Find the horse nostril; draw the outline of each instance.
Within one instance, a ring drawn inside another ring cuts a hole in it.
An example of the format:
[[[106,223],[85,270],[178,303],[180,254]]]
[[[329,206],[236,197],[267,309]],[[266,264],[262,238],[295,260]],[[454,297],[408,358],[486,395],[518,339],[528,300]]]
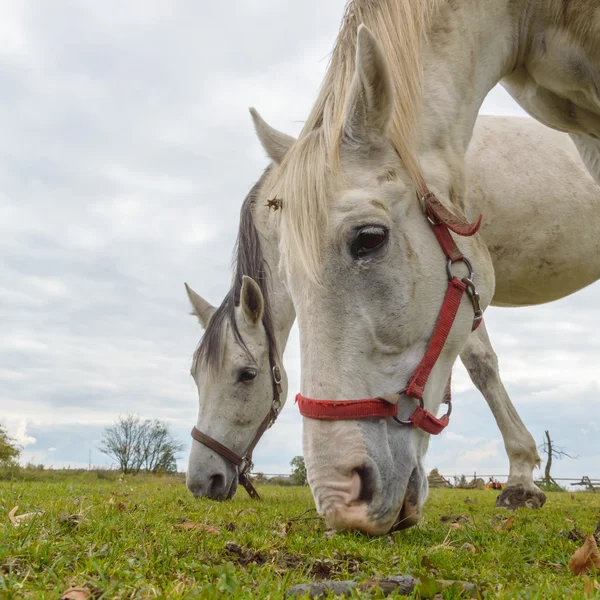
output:
[[[362,502],[369,504],[372,502],[374,493],[374,484],[372,472],[367,466],[362,466],[353,470],[360,477],[360,491],[357,499]]]
[[[212,498],[218,498],[224,493],[225,489],[225,477],[222,473],[218,473],[211,476],[209,480],[208,491],[208,496]]]
[[[193,484],[188,484],[187,487],[190,492],[196,497],[201,497],[205,494],[201,485]]]

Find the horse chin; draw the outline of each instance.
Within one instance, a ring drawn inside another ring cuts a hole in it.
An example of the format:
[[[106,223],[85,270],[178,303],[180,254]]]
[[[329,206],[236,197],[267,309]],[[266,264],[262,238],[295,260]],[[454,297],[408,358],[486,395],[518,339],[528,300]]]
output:
[[[236,476],[232,478],[232,479],[228,492],[227,492],[225,500],[231,500],[234,496],[238,488],[238,482],[237,473]]]
[[[418,524],[422,517],[421,512],[417,505],[412,504],[407,500],[405,500],[395,523],[390,530],[391,532],[405,530]]]

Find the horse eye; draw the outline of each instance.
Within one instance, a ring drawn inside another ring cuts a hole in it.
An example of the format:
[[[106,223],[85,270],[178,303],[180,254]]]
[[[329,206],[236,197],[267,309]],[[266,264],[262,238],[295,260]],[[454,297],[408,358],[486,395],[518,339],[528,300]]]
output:
[[[248,368],[247,369],[243,369],[240,373],[239,377],[239,381],[244,382],[249,382],[253,380],[254,380],[257,375],[257,369]]]
[[[359,258],[368,254],[382,247],[387,240],[388,236],[388,231],[386,228],[378,226],[367,226],[359,230],[351,246],[351,253],[355,258]]]

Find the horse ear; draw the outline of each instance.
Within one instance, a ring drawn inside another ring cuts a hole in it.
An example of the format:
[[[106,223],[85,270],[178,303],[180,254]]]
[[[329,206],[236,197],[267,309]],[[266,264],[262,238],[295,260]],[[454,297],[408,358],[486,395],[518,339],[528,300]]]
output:
[[[192,305],[193,309],[192,314],[196,316],[204,329],[206,328],[210,319],[216,310],[214,306],[213,306],[196,293],[187,283],[184,283],[188,297]]]
[[[394,92],[387,61],[376,39],[367,27],[362,24],[358,27],[356,55],[356,67],[353,81],[347,96],[344,129],[344,136],[351,141],[366,142],[377,140],[387,135],[392,115]]]
[[[287,152],[296,140],[292,137],[276,130],[267,124],[252,106],[249,110],[252,117],[257,135],[263,147],[267,154],[275,163],[280,164],[285,156]]]
[[[262,318],[264,310],[264,302],[262,293],[259,286],[251,277],[243,276],[242,285],[240,295],[240,303],[243,314],[248,323],[253,326],[258,324]]]

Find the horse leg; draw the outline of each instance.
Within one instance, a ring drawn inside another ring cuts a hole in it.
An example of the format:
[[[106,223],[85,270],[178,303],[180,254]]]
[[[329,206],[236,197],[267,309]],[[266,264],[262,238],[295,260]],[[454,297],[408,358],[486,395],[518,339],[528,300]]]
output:
[[[545,502],[547,496],[533,483],[533,469],[540,464],[540,459],[534,439],[523,423],[508,395],[500,378],[497,356],[491,345],[484,322],[471,334],[460,356],[474,384],[483,395],[491,410],[501,433],[509,460],[510,468],[508,482],[496,501],[496,506],[513,509],[520,507],[541,508]]]

